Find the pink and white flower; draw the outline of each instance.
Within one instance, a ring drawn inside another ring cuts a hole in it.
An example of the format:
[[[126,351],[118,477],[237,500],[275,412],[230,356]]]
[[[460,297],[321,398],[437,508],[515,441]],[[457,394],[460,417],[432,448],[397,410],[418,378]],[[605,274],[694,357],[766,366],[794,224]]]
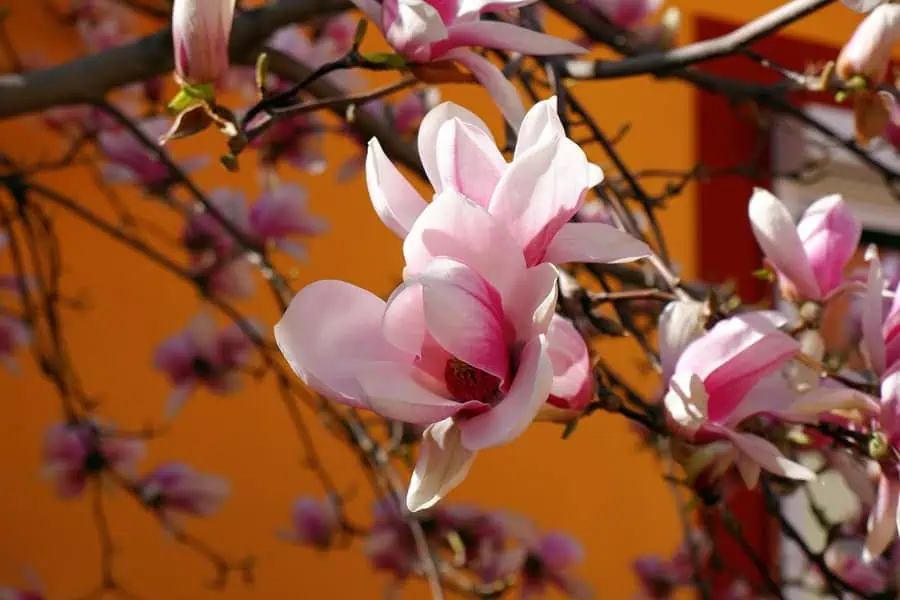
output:
[[[577,330],[570,320],[554,314],[548,329],[547,336],[550,357],[554,373],[553,386],[547,403],[558,408],[579,412],[583,411],[592,400],[595,386],[589,352],[584,338]]]
[[[31,330],[26,323],[19,319],[11,316],[0,313],[0,364],[8,371],[12,373],[18,373],[18,364],[15,358],[15,354],[20,351],[23,347],[29,345],[32,339],[32,334]]]
[[[173,5],[172,28],[176,73],[181,82],[189,84],[214,84],[227,72],[229,64],[228,47],[234,12],[235,0],[175,0]]]
[[[230,493],[230,484],[221,477],[196,472],[192,467],[181,463],[171,462],[158,466],[139,481],[140,494],[143,502],[169,519],[180,513],[196,516],[210,516],[216,513]]]
[[[658,11],[664,0],[586,0],[587,4],[601,13],[612,23],[622,29],[631,30],[642,24],[649,16]]]
[[[102,475],[106,471],[113,471],[119,475],[129,477],[133,474],[137,463],[143,456],[145,451],[144,444],[139,440],[115,437],[113,433],[100,430],[96,424],[91,422],[80,422],[76,423],[61,423],[51,426],[44,435],[42,458],[44,476],[53,482],[60,497],[65,499],[77,497],[83,490],[89,478]]]
[[[506,162],[487,127],[476,115],[457,105],[447,102],[430,111],[423,121],[418,136],[419,153],[428,179],[437,194],[453,191],[480,207],[503,226],[521,248],[529,267],[544,263],[587,262],[611,263],[635,260],[652,254],[646,244],[615,228],[599,222],[569,222],[582,206],[588,189],[603,180],[600,169],[590,164],[581,148],[567,137],[556,112],[556,100],[554,96],[533,106],[522,123],[512,163]],[[382,221],[399,236],[407,239],[404,249],[408,261],[407,246],[416,245],[407,238],[428,205],[423,198],[388,159],[377,140],[373,139],[369,144],[366,168],[368,190],[375,209]]]
[[[766,316],[748,313],[723,320],[702,337],[691,343],[678,360],[664,401],[673,431],[693,443],[704,444],[720,441],[730,442],[735,452],[734,458],[741,475],[748,487],[756,487],[761,468],[784,477],[811,481],[816,475],[807,468],[784,457],[775,445],[759,436],[739,431],[738,427],[743,420],[755,414],[778,412],[771,402],[784,403],[784,399],[772,398],[769,404],[745,401],[749,392],[766,377],[787,364],[801,349],[794,339],[778,330]]]
[[[787,209],[774,195],[757,187],[749,203],[749,215],[754,234],[768,262],[775,271],[783,293],[787,298],[797,301],[810,300],[822,303],[843,289],[845,268],[857,249],[861,235],[861,226],[839,195],[827,196],[810,205],[796,226]]]
[[[544,597],[549,589],[554,589],[565,597],[577,600],[588,600],[593,597],[593,592],[588,583],[572,574],[570,570],[584,561],[584,553],[580,544],[569,536],[556,531],[542,535],[527,535],[521,540],[522,546],[507,553],[504,559],[507,573],[518,571],[521,577],[521,598],[528,600]]]
[[[514,86],[496,66],[470,49],[475,46],[520,52],[529,55],[550,55],[583,53],[584,49],[570,42],[504,22],[479,20],[481,14],[532,4],[534,0],[500,0],[496,2],[474,1],[451,3],[421,0],[387,0],[381,4],[373,0],[354,0],[354,4],[374,23],[379,27],[390,45],[409,63],[420,65],[444,61],[459,63],[469,70],[474,78],[485,87],[513,128],[517,130],[524,116],[523,104]]]
[[[294,237],[309,237],[323,233],[327,227],[324,220],[307,212],[307,190],[302,186],[290,184],[281,184],[261,195],[251,208],[249,215],[249,227],[254,240],[261,246],[271,243],[279,249],[297,258],[302,258],[305,253],[303,247],[288,240]]]
[[[197,386],[202,385],[215,393],[225,394],[238,390],[241,384],[240,369],[248,364],[252,357],[253,345],[247,334],[236,324],[217,332],[211,317],[204,312],[195,318],[186,329],[161,343],[155,353],[155,366],[166,373],[175,387],[167,402],[166,414],[170,417],[174,416]]]

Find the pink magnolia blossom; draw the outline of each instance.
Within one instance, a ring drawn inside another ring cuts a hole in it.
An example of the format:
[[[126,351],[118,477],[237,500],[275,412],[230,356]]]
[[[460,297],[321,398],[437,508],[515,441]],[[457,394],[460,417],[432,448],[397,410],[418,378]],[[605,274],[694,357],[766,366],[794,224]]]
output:
[[[148,148],[127,129],[119,128],[102,131],[98,137],[98,143],[108,162],[103,165],[103,176],[107,183],[126,183],[142,185],[151,193],[164,194],[173,182],[173,176],[169,169],[159,158],[157,153]],[[158,140],[169,128],[168,117],[154,117],[139,123],[140,127],[150,140]],[[207,156],[197,156],[183,161],[179,166],[187,173],[193,172],[206,164]]]
[[[327,228],[324,220],[307,212],[307,190],[302,186],[290,184],[281,184],[260,196],[251,208],[249,215],[249,225],[253,239],[262,246],[269,243],[298,259],[304,256],[304,249],[287,238],[294,237],[308,237],[321,234]]]
[[[419,556],[415,540],[412,535],[409,525],[400,513],[398,508],[391,499],[385,498],[375,503],[373,523],[363,544],[363,553],[376,569],[392,572],[396,578],[405,578],[416,570],[419,563]]]
[[[886,3],[874,8],[856,29],[848,42],[841,51],[836,64],[837,74],[846,79],[859,75],[865,77],[874,84],[880,83],[887,74],[893,45],[900,39],[900,6],[890,3]]]
[[[601,13],[612,23],[622,29],[633,29],[638,26],[661,7],[663,0],[586,0],[587,4]]]
[[[323,150],[325,123],[316,114],[296,114],[274,120],[269,127],[251,141],[250,146],[258,150],[260,162],[265,169],[271,170],[282,160],[300,170],[314,175],[323,173],[327,165]]]
[[[210,516],[216,513],[230,493],[228,481],[220,477],[197,472],[190,466],[180,463],[171,462],[159,466],[141,479],[139,483],[141,497],[147,505],[159,511],[169,519],[177,513],[182,513],[197,516]]]
[[[107,470],[111,470],[122,476],[130,476],[134,471],[137,462],[143,457],[145,449],[141,441],[132,439],[118,438],[107,432],[101,432],[96,424],[91,422],[80,422],[76,423],[61,423],[51,426],[44,435],[42,455],[43,472],[54,484],[60,498],[72,498],[78,496],[83,490],[89,477],[100,475]]]
[[[329,498],[321,500],[310,497],[300,497],[295,502],[293,508],[291,529],[282,533],[281,537],[290,541],[324,550],[330,548],[341,531],[340,517],[334,501]]]
[[[192,84],[214,84],[227,72],[229,64],[228,47],[233,17],[235,0],[175,0],[173,5],[172,28],[176,73],[181,82]]]
[[[593,597],[593,593],[588,583],[573,575],[570,571],[584,560],[583,550],[578,542],[563,533],[553,532],[542,535],[527,535],[522,541],[521,547],[507,553],[505,559],[507,572],[518,571],[521,577],[521,599],[528,600],[545,597],[549,589],[554,589],[565,597],[577,600],[587,600]]]
[[[192,255],[188,269],[196,280],[198,285],[205,295],[211,297],[224,298],[247,299],[253,296],[255,289],[255,266],[246,258],[241,257],[224,260],[218,260],[208,255]]]
[[[549,352],[554,374],[554,378],[548,403],[559,408],[580,412],[584,410],[593,398],[594,390],[594,381],[588,349],[583,336],[579,333],[570,320],[554,314],[547,332]]]
[[[678,360],[686,348],[705,333],[705,324],[707,320],[707,309],[703,303],[691,300],[669,302],[660,315],[658,325],[658,342],[663,381],[666,386],[675,369]]]
[[[155,353],[155,366],[166,373],[175,387],[168,400],[166,413],[170,418],[177,413],[197,385],[201,384],[217,394],[227,394],[240,388],[240,369],[248,364],[252,356],[253,346],[251,340],[239,326],[233,325],[217,332],[211,317],[205,313],[200,313],[185,330],[167,339],[158,346]]]
[[[502,562],[509,532],[506,521],[501,514],[486,512],[472,505],[447,505],[432,513],[436,531],[435,536],[447,540],[454,534],[462,544],[462,567],[470,570],[486,582],[493,582],[505,575],[501,571],[503,567]]]
[[[479,207],[502,225],[519,246],[529,267],[545,263],[586,262],[610,263],[635,260],[652,254],[648,246],[616,228],[601,223],[569,222],[582,206],[587,190],[602,181],[602,172],[588,161],[580,147],[566,136],[556,111],[556,100],[555,96],[532,107],[522,124],[512,162],[507,164],[485,124],[476,115],[457,105],[447,102],[430,111],[419,129],[418,146],[425,172],[435,192],[453,191]],[[386,156],[377,140],[373,139],[369,144],[366,168],[367,185],[372,202],[382,221],[399,236],[407,239],[403,249],[409,264],[409,251],[421,242],[408,238],[420,236],[423,227],[441,227],[424,216],[428,204]],[[431,238],[422,241],[426,244],[433,243]]]
[[[519,52],[530,55],[580,54],[584,49],[570,42],[504,22],[479,20],[480,14],[531,4],[533,0],[500,0],[496,2],[474,1],[449,3],[421,0],[387,0],[380,4],[374,0],[354,0],[354,4],[374,23],[378,25],[390,45],[409,63],[420,65],[443,61],[457,62],[467,68],[475,79],[484,86],[513,128],[518,129],[524,115],[522,103],[515,88],[495,65],[468,48],[476,46]]]
[[[870,368],[877,376],[882,376],[900,361],[900,298],[896,294],[887,310],[885,310],[885,282],[883,265],[873,248],[866,253],[869,264],[869,272],[866,291],[863,301],[861,318],[862,350]],[[900,285],[896,288],[900,291]]]
[[[0,313],[0,364],[9,371],[13,373],[18,372],[18,365],[14,357],[16,353],[32,342],[32,334],[31,330],[26,323],[14,317]]]
[[[672,597],[680,584],[678,574],[669,562],[657,556],[644,556],[635,560],[633,566],[642,590],[632,600],[666,600]]]
[[[763,379],[788,363],[799,351],[798,343],[775,327],[769,318],[758,314],[748,313],[723,320],[686,348],[676,364],[664,402],[674,430],[691,442],[701,444],[726,440],[733,446],[737,466],[748,487],[755,487],[761,468],[784,477],[803,480],[815,479],[815,474],[805,467],[785,458],[775,445],[759,436],[738,431],[737,427],[747,417],[773,409],[762,404],[745,402],[748,393]]]
[[[239,248],[235,238],[213,214],[199,205],[197,211],[186,220],[181,235],[181,242],[190,253],[211,253],[216,259],[229,259],[234,257]],[[250,225],[245,196],[241,191],[229,188],[218,188],[208,194],[209,202],[218,215],[226,220],[245,236],[250,233]]]
[[[793,300],[825,301],[841,290],[844,283],[844,270],[857,249],[861,234],[861,224],[855,220],[839,195],[827,196],[810,205],[796,227],[787,209],[777,198],[765,190],[756,188],[749,204],[749,215],[754,234],[772,268],[776,271],[784,295]]]

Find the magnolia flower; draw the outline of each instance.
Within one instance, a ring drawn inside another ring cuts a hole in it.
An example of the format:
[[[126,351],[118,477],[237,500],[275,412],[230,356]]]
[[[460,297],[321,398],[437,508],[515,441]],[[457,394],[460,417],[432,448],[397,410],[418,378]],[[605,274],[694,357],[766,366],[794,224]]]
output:
[[[26,323],[17,318],[0,313],[0,364],[8,371],[12,373],[18,373],[18,365],[14,356],[22,347],[31,343],[32,337],[31,330]]]
[[[663,0],[586,0],[587,4],[601,13],[612,23],[621,29],[632,29],[636,27],[661,7]]]
[[[554,588],[565,597],[577,600],[586,600],[593,597],[593,592],[586,582],[568,572],[584,560],[583,550],[578,542],[565,534],[553,532],[523,540],[523,546],[508,553],[505,558],[507,572],[519,571],[521,578],[521,597],[527,600],[543,597],[550,588]]]
[[[436,526],[436,535],[446,540],[456,539],[463,546],[456,551],[461,550],[462,566],[478,575],[484,582],[494,582],[502,577],[502,561],[509,532],[506,521],[501,515],[485,512],[475,506],[463,505],[442,506],[433,516]],[[449,546],[454,549],[453,543]]]
[[[42,458],[44,475],[53,481],[59,496],[64,499],[76,497],[82,492],[89,477],[97,476],[108,470],[114,471],[120,475],[129,476],[134,470],[136,463],[144,456],[144,444],[138,440],[113,437],[111,433],[101,432],[94,422],[78,422],[76,423],[62,423],[51,426],[44,435]]]
[[[602,172],[588,161],[582,149],[567,137],[556,112],[556,100],[555,96],[532,107],[521,126],[512,163],[507,164],[485,124],[476,115],[453,103],[443,103],[428,113],[419,129],[418,146],[425,172],[436,193],[452,191],[462,195],[500,223],[519,246],[529,267],[544,263],[587,262],[609,263],[634,260],[652,254],[648,246],[616,228],[597,222],[569,222],[582,206],[587,189],[602,181]],[[427,226],[448,230],[452,224],[432,224],[424,215],[427,203],[388,159],[377,140],[370,140],[366,168],[368,190],[376,211],[383,222],[398,235],[407,239],[403,249],[409,263],[408,250],[421,242],[408,240]],[[433,246],[443,235],[420,241]]]
[[[228,46],[234,12],[235,0],[175,0],[173,5],[172,28],[176,73],[181,83],[190,84],[215,84],[226,72],[229,66]]]
[[[227,481],[221,477],[199,473],[187,465],[173,462],[161,465],[142,478],[139,483],[140,494],[145,504],[160,512],[169,520],[176,513],[184,513],[196,516],[210,516],[218,512],[221,505],[230,493],[230,487]]]
[[[895,104],[892,94],[876,91],[877,87],[887,75],[893,46],[900,38],[900,5],[889,3],[876,6],[857,28],[848,42],[841,51],[836,64],[836,71],[839,76],[847,80],[857,77],[864,77],[865,89],[855,89],[853,93],[855,120],[858,139],[864,144],[874,137],[881,135],[888,123]]]
[[[289,115],[275,120],[258,136],[251,140],[250,146],[259,150],[259,158],[263,167],[268,170],[273,169],[281,160],[302,171],[316,175],[324,172],[327,164],[324,156],[323,147],[325,124],[317,115],[308,113]]]
[[[181,235],[181,240],[186,249],[193,253],[204,253],[211,252],[215,259],[232,259],[238,249],[237,240],[213,213],[199,205],[198,210],[185,221]],[[226,220],[236,229],[243,234],[249,233],[249,218],[244,194],[240,191],[228,188],[218,188],[207,194],[211,206],[218,216]]]
[[[657,556],[646,556],[637,558],[633,563],[633,567],[641,587],[641,591],[633,600],[665,600],[671,598],[680,583],[678,575],[670,563]]]
[[[419,561],[419,556],[416,543],[409,526],[391,499],[385,498],[375,503],[373,523],[363,544],[363,553],[370,561],[374,568],[391,572],[398,578],[403,578],[416,571]]]
[[[103,130],[98,137],[98,144],[108,162],[102,168],[103,176],[107,183],[128,183],[141,185],[151,193],[164,194],[173,182],[173,175],[167,166],[160,159],[160,155],[148,147],[131,132],[124,128]],[[166,117],[153,117],[142,122],[138,125],[148,138],[154,141],[160,138],[168,129],[168,121]],[[206,164],[208,157],[198,156],[183,161],[180,165],[181,169],[187,173],[197,170]]]
[[[321,500],[310,497],[301,497],[296,500],[293,507],[292,526],[290,530],[282,533],[281,538],[301,544],[309,545],[321,550],[325,550],[331,547],[335,538],[341,531],[340,517],[334,501],[329,498]]]
[[[900,361],[900,296],[895,295],[890,307],[885,311],[884,294],[885,290],[884,271],[880,260],[873,248],[866,253],[869,264],[869,272],[866,291],[863,301],[861,320],[861,340],[862,350],[870,368],[876,375],[881,376]]]
[[[418,65],[449,61],[463,65],[490,94],[512,127],[517,130],[524,115],[522,103],[515,88],[496,66],[467,47],[478,46],[535,55],[551,55],[583,53],[584,49],[570,42],[504,22],[479,20],[480,14],[531,4],[534,0],[500,0],[496,2],[474,1],[454,3],[429,2],[425,0],[387,0],[380,4],[375,0],[354,0],[354,4],[374,23],[378,25],[388,42],[409,64]]]
[[[705,333],[705,324],[708,318],[708,309],[705,304],[691,300],[669,302],[660,315],[658,323],[658,342],[663,381],[666,385],[674,372],[678,359],[689,345]]]
[[[509,442],[525,430],[548,397],[553,383],[553,371],[545,334],[556,302],[555,270],[526,268],[520,251],[495,222],[478,207],[450,192],[438,196],[429,208],[442,222],[464,227],[482,245],[466,248],[467,238],[444,238],[444,244],[456,245],[459,254],[469,254],[467,262],[427,256],[424,248],[415,251],[410,271],[416,273],[394,292],[387,304],[369,292],[339,281],[319,281],[299,291],[275,329],[276,342],[296,373],[314,389],[346,405],[370,409],[390,419],[428,425],[407,499],[411,511],[430,507],[464,478],[476,451]],[[430,237],[442,236],[440,229],[425,230]],[[423,215],[423,225],[431,221]]]
[[[255,285],[254,275],[255,271],[254,265],[246,258],[241,257],[227,260],[218,260],[208,255],[193,255],[189,266],[189,270],[204,294],[209,297],[247,299],[253,296]]]
[[[763,315],[749,313],[722,320],[705,335],[690,344],[678,360],[664,402],[674,430],[691,442],[701,444],[720,441],[731,442],[738,470],[748,487],[756,487],[761,468],[784,477],[811,481],[816,475],[805,467],[785,458],[775,445],[759,436],[738,431],[737,427],[747,417],[763,412],[775,412],[771,405],[756,403],[744,402],[747,395],[761,380],[789,362],[799,351],[799,344],[789,336],[781,332]]]
[[[175,387],[167,402],[166,413],[170,418],[175,415],[198,384],[202,384],[215,393],[224,394],[237,390],[241,385],[239,369],[250,362],[253,346],[251,340],[243,330],[235,324],[217,333],[210,315],[203,313],[196,317],[184,331],[171,337],[159,345],[155,354],[155,366],[166,373]]]
[[[774,195],[757,187],[749,203],[749,215],[753,232],[768,262],[776,273],[784,296],[795,301],[808,300],[822,303],[843,289],[845,268],[857,249],[861,234],[861,224],[856,221],[839,195],[826,196],[809,206],[796,226],[787,209]]]
[[[549,352],[554,374],[553,384],[548,403],[559,408],[580,412],[584,410],[593,398],[594,390],[594,381],[588,349],[583,336],[576,329],[570,320],[554,314],[547,332]]]
[[[300,246],[291,242],[287,238],[295,236],[307,237],[320,234],[326,229],[325,220],[307,213],[307,191],[302,185],[282,184],[260,196],[251,209],[249,215],[249,225],[251,234],[260,246],[271,243],[281,250],[297,258],[302,258],[305,250]]]

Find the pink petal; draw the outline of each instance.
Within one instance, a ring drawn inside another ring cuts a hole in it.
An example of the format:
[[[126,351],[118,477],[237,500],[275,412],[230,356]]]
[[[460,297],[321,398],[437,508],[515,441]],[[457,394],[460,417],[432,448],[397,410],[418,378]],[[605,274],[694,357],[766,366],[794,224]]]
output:
[[[410,511],[415,512],[426,509],[434,505],[454,488],[458,486],[467,475],[476,452],[467,449],[462,445],[459,427],[451,418],[429,426],[423,435],[419,459],[414,470],[406,498],[407,507]]]
[[[524,275],[525,265],[520,246],[510,236],[506,228],[483,208],[455,192],[447,190],[437,195],[418,218],[403,244],[403,250],[409,276],[422,272],[434,258],[443,257],[452,259],[469,266],[491,283],[506,300]]]
[[[816,479],[816,474],[806,467],[785,458],[774,444],[758,436],[752,434],[729,432],[729,438],[737,448],[765,470],[783,477],[797,480],[812,481]]]
[[[470,17],[475,17],[480,14],[491,12],[501,12],[533,4],[536,0],[461,0],[457,15],[461,18]]]
[[[529,426],[548,397],[552,386],[553,378],[553,370],[547,348],[547,341],[543,335],[528,341],[522,351],[519,366],[508,393],[502,400],[488,411],[461,423],[462,445],[471,450],[478,450],[507,443],[522,433]]]
[[[893,482],[882,476],[879,482],[876,502],[869,516],[868,525],[868,534],[864,554],[864,560],[868,562],[881,555],[887,548],[897,535],[897,522],[898,500],[900,493],[897,483]]]
[[[381,330],[381,321],[385,306],[384,301],[367,291],[341,281],[326,280],[313,283],[303,289],[294,297],[284,315],[275,327],[275,337],[277,345],[297,375],[312,388],[341,402],[357,407],[364,406],[362,391],[356,379],[357,372],[366,364],[383,361],[408,361],[412,358],[386,342]]]
[[[710,398],[709,417],[712,421],[725,422],[750,389],[766,376],[790,360],[799,351],[799,345],[794,339],[775,328],[766,317],[751,312],[726,319],[720,322],[704,336],[690,344],[676,364],[676,373],[692,373],[700,377]]]
[[[377,26],[381,26],[382,21],[381,16],[382,9],[380,4],[375,0],[352,0],[352,2],[359,10],[363,12],[370,22],[374,23]]]
[[[562,570],[584,562],[585,556],[584,551],[580,543],[566,534],[555,532],[551,532],[542,537],[539,544],[538,551],[542,561],[546,566],[555,571]]]
[[[850,388],[840,387],[820,387],[798,396],[784,411],[785,416],[794,416],[815,415],[836,410],[857,410],[868,415],[876,415],[879,411],[879,406],[871,397]]]
[[[564,400],[567,408],[581,410],[587,406],[593,396],[594,382],[588,349],[584,339],[571,321],[555,314],[547,334],[548,350],[554,374],[550,396]]]
[[[433,56],[437,57],[452,49],[471,46],[491,48],[524,53],[531,56],[580,54],[586,52],[586,49],[567,40],[531,30],[507,22],[479,20],[458,22],[447,28],[447,39],[433,43]]]
[[[464,65],[471,72],[473,76],[485,89],[492,98],[513,130],[518,130],[525,114],[525,110],[516,88],[492,62],[470,50],[459,48],[446,52],[440,60],[454,60]]]
[[[623,29],[633,29],[661,7],[662,0],[589,0],[591,5],[596,7],[615,25]]]
[[[780,273],[786,277],[803,297],[817,301],[823,297],[790,214],[783,204],[772,194],[760,188],[756,188],[749,202],[749,216],[754,234],[766,257]]]
[[[578,145],[565,138],[556,138],[541,146],[536,146],[516,160],[508,167],[496,189],[489,207],[489,212],[504,223],[524,250],[527,264],[534,265],[545,261],[545,255],[554,238],[578,210],[587,191],[589,171],[584,153]],[[556,256],[567,258],[566,251],[576,250],[566,243],[572,238],[568,235],[561,240]],[[573,228],[572,232],[587,231]]]
[[[460,106],[451,102],[444,102],[429,111],[425,116],[420,124],[417,142],[419,153],[428,179],[437,194],[443,190],[438,163],[438,154],[447,148],[441,148],[438,143],[438,134],[445,123],[455,119],[481,131],[492,140],[492,145],[496,146],[487,125],[475,114]]]
[[[658,344],[664,382],[668,381],[674,371],[677,362],[684,349],[692,342],[703,335],[706,308],[703,303],[692,301],[675,301],[666,305],[659,318],[658,329]]]
[[[426,202],[386,155],[377,139],[373,137],[369,142],[366,160],[366,179],[369,195],[376,212],[386,226],[401,238],[406,236],[416,219],[426,207]]]
[[[758,484],[761,473],[761,467],[750,458],[747,454],[739,453],[735,460],[735,464],[742,479],[748,489],[754,489]]]
[[[868,281],[862,311],[861,322],[862,336],[861,343],[862,349],[873,371],[878,375],[883,374],[886,368],[886,350],[882,326],[884,319],[884,304],[882,296],[884,288],[884,278],[881,263],[876,251],[870,254],[866,252],[869,263]]]
[[[827,295],[843,283],[845,268],[858,249],[861,233],[861,224],[851,214],[849,208],[840,195],[831,195],[818,200],[807,209],[797,226],[797,232],[801,240],[820,291],[823,295]]]
[[[508,352],[502,301],[496,290],[476,272],[466,265],[453,260],[439,258],[431,262],[424,271],[410,279],[408,283],[417,283],[423,286],[423,301],[425,322],[428,333],[449,353],[466,363],[495,376],[504,381],[508,376],[510,358]]]
[[[441,182],[441,189],[449,189],[458,191],[481,206],[487,207],[494,189],[507,165],[492,137],[477,127],[469,125],[458,119],[452,119],[440,128],[437,138],[437,164]]]
[[[357,366],[355,375],[362,392],[362,400],[355,406],[364,407],[388,419],[415,424],[428,424],[435,423],[463,411],[478,413],[486,409],[486,405],[478,401],[460,402],[446,398],[426,388],[415,379],[415,369],[412,365],[395,362],[378,363],[373,361]]]
[[[405,56],[415,61],[426,61],[433,56],[433,51],[429,52],[429,46],[441,40],[446,40],[448,36],[448,31],[438,11],[428,3],[423,0],[400,0],[396,4],[396,14],[392,14],[393,4],[384,4],[383,13],[385,36],[390,45]]]
[[[664,405],[670,417],[690,436],[706,423],[708,416],[709,397],[701,379],[695,373],[683,372],[677,372],[669,379],[669,388],[663,399]]]
[[[632,261],[652,255],[652,250],[647,244],[616,228],[600,223],[566,223],[552,239],[543,257],[543,261],[553,263],[615,263]]]
[[[398,348],[412,355],[420,355],[427,334],[424,309],[423,288],[417,281],[405,283],[397,288],[387,301],[382,321],[382,328],[385,339]]]
[[[558,273],[556,268],[548,262],[528,269],[512,293],[508,297],[513,301],[507,301],[504,306],[508,322],[513,326],[516,339],[528,339],[547,332],[556,307],[558,291]]]
[[[534,147],[543,145],[565,137],[565,131],[557,113],[558,107],[557,96],[552,96],[533,105],[526,114],[517,136],[513,160],[517,159]]]

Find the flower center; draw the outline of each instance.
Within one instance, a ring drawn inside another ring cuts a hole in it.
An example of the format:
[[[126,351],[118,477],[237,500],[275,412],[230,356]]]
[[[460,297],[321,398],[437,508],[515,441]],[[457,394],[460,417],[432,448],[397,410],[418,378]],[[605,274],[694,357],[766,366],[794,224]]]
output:
[[[444,377],[447,388],[453,398],[462,402],[469,401],[478,401],[490,403],[498,396],[501,381],[496,377],[472,366],[456,358],[452,358],[446,362]]]

